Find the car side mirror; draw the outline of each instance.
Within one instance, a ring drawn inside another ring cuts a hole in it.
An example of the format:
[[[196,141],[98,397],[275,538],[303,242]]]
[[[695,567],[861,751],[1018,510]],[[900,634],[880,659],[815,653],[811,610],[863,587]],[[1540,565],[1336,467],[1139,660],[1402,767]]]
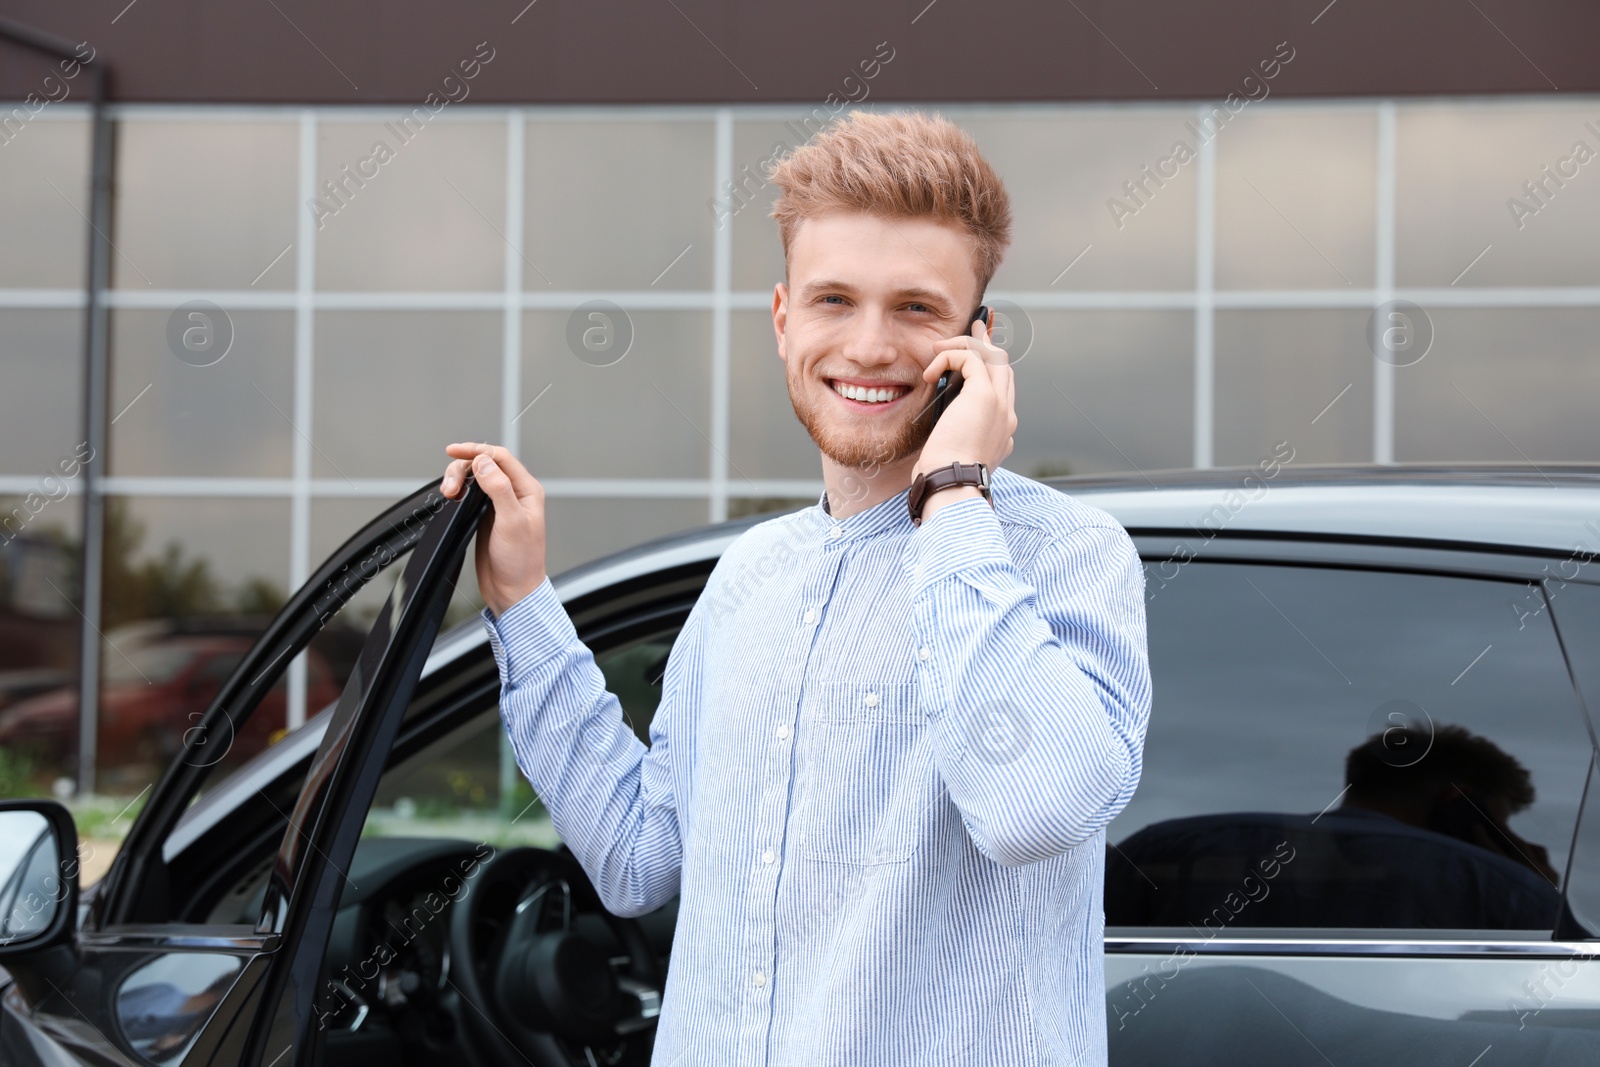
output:
[[[62,804],[49,799],[36,798],[21,800],[0,800],[0,960],[35,953],[66,940],[71,935],[78,903],[79,871],[76,828],[70,813]]]

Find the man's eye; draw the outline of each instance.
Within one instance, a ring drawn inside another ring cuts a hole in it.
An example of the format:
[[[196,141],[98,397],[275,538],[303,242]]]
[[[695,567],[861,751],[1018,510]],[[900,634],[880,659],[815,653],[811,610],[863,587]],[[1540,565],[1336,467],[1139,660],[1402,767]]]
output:
[[[908,305],[908,309],[915,311],[927,311],[931,312],[931,308],[924,304],[918,303],[915,303]]]
[[[843,302],[843,298],[836,295],[829,295],[822,298],[823,302],[836,301]]]

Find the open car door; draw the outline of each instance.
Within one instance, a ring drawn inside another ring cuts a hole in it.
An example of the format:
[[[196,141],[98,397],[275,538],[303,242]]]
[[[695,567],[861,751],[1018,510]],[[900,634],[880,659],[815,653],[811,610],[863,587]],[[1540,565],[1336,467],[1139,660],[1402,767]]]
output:
[[[103,883],[89,892],[80,930],[74,920],[24,955],[8,956],[4,964],[14,979],[0,1021],[0,1062],[19,1064],[114,1063],[304,1065],[316,1058],[315,985],[342,884],[387,751],[428,657],[487,498],[471,479],[458,499],[448,501],[433,482],[386,510],[332,554],[283,609],[226,681],[154,787]],[[298,655],[371,580],[406,555],[403,572],[375,620],[338,702],[277,744],[306,748],[306,777],[266,783],[222,824],[194,826],[234,739]],[[239,883],[243,864],[264,867],[258,890],[218,920],[216,886]]]
[[[267,885],[257,934],[281,936],[282,944],[263,974],[259,1004],[248,1028],[236,1027],[228,1043],[211,1062],[250,1065],[312,1062],[317,1053],[316,998],[320,972],[344,882],[387,755],[432,648],[469,543],[488,500],[470,477],[458,501],[445,501],[430,520],[365,644],[357,665],[334,710],[288,823]]]

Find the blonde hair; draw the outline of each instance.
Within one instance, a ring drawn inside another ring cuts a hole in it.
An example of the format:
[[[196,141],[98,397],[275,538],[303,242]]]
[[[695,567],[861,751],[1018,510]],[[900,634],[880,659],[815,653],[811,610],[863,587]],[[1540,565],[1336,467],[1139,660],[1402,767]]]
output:
[[[889,218],[928,217],[957,225],[976,240],[975,264],[979,296],[986,290],[1010,243],[1011,205],[1001,178],[981,155],[973,138],[941,115],[912,111],[882,114],[856,110],[826,126],[807,142],[770,167],[767,179],[781,190],[770,214],[778,223],[787,266],[792,241],[801,221],[833,211],[852,210]]]

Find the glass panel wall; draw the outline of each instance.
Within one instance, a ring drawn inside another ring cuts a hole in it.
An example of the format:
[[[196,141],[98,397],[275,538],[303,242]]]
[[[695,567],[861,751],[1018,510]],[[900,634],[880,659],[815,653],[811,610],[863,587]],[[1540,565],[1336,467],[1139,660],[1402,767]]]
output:
[[[286,478],[291,474],[295,433],[292,425],[294,364],[286,355],[293,352],[294,320],[292,313],[272,310],[224,309],[178,312],[141,308],[118,308],[111,313],[112,360],[108,470],[114,475]],[[176,348],[188,358],[176,358],[168,339],[174,325],[180,335]],[[191,352],[181,341],[184,334],[210,352]]]
[[[503,287],[506,240],[506,137],[504,121],[420,120],[399,110],[388,122],[319,122],[314,199],[302,207],[316,218],[317,288],[332,291],[480,291]]]
[[[73,684],[82,624],[77,611],[81,499],[71,494],[83,462],[95,460],[82,436],[81,287],[84,283],[89,141],[89,126],[83,109],[56,102],[21,124],[8,104],[0,109],[9,119],[0,129],[0,276],[0,797],[36,794],[60,774],[64,762],[18,743],[28,727],[15,708]]]
[[[500,375],[500,318],[492,313],[469,311],[327,311],[316,318],[312,476],[349,483],[360,478],[398,478],[415,487],[444,469],[444,444],[458,440],[489,440],[496,437],[497,398]]]
[[[128,289],[292,290],[296,283],[294,258],[275,259],[296,237],[298,133],[295,123],[266,118],[253,121],[241,116],[209,120],[176,117],[119,123],[117,146],[116,254],[113,259],[113,285]]]
[[[1375,282],[1377,118],[1370,109],[1321,112],[1305,106],[1296,113],[1250,109],[1229,122],[1217,137],[1216,218],[1216,278],[1219,289],[1347,289],[1371,287]]]
[[[1017,366],[1017,429],[1014,450],[1006,465],[1020,474],[1037,476],[1165,469],[1188,466],[1193,432],[1192,314],[1185,312],[1159,311],[1033,311],[1033,342]],[[1137,390],[1127,387],[1132,380],[1141,383]]]
[[[1346,309],[1219,311],[1216,321],[1215,461],[1222,466],[1254,466],[1268,456],[1292,463],[1358,463],[1372,459],[1372,355],[1365,342],[1367,311]]]
[[[1399,285],[1423,287],[1564,287],[1600,285],[1600,260],[1593,239],[1600,225],[1600,100],[1570,98],[1481,102],[1420,102],[1399,107],[1396,122],[1396,272]]]
[[[569,311],[529,311],[523,317],[521,364],[522,395],[515,425],[522,453],[537,477],[705,479],[709,476],[710,436],[711,315],[705,311],[640,310],[614,305],[610,308]]]
[[[1449,308],[1433,312],[1435,339],[1428,356],[1414,365],[1396,369],[1396,454],[1403,461],[1444,462],[1471,459],[1527,463],[1596,460],[1599,448],[1593,422],[1600,391],[1600,359],[1596,358],[1600,334],[1600,308],[1473,309]]]
[[[0,233],[4,233],[6,254],[0,257],[0,287],[37,290],[81,288],[84,283],[84,258],[87,246],[86,225],[89,165],[89,125],[81,108],[59,103],[45,109],[23,127],[0,121],[0,200]],[[15,104],[0,102],[0,114],[10,113]]]
[[[96,625],[104,632],[138,621],[256,614],[287,593],[348,530],[441,469],[448,440],[495,440],[512,446],[548,485],[553,572],[675,529],[817,499],[818,455],[789,406],[768,310],[784,269],[764,166],[816,128],[802,107],[467,107],[420,119],[403,109],[131,107],[118,108],[109,409],[107,565]],[[1511,460],[1600,462],[1600,439],[1587,430],[1600,386],[1592,356],[1599,319],[1600,99],[1525,97],[1463,100],[1256,101],[1216,130],[1214,106],[1195,104],[942,106],[972,134],[1012,191],[1015,241],[990,290],[1029,340],[1018,368],[1020,425],[1009,467],[1030,476],[1255,463],[1287,441],[1297,463]],[[69,690],[79,631],[79,498],[70,495],[82,428],[81,342],[88,155],[86,110],[72,102],[54,105],[0,147],[0,500],[6,511],[0,617],[10,642],[0,678],[0,716],[34,684]],[[1391,298],[1412,301],[1432,346],[1407,366],[1380,365],[1366,342],[1372,309]],[[66,763],[0,777],[45,788]],[[476,593],[466,574],[452,618],[469,616]],[[137,774],[124,770],[115,788],[138,792]]]

